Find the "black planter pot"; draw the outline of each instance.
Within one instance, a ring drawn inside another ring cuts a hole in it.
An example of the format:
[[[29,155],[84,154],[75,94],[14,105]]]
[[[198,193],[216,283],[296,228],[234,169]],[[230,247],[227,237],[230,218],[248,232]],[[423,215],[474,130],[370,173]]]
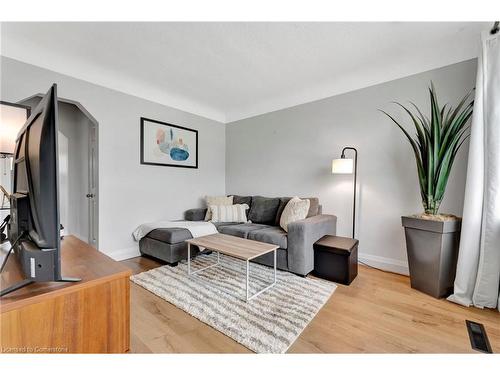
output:
[[[405,233],[409,267],[411,284],[411,287],[432,296],[436,298],[446,297],[452,293],[456,270],[461,226],[461,219],[450,221],[437,221],[421,219],[410,216],[402,216],[402,224],[405,229]]]

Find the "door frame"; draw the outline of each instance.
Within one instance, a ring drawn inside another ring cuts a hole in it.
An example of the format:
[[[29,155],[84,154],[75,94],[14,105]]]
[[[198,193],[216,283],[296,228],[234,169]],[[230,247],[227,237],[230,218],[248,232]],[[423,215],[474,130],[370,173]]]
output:
[[[99,219],[99,158],[98,135],[99,133],[98,122],[89,117],[90,123],[89,135],[88,154],[89,161],[88,163],[89,171],[88,192],[94,195],[92,200],[89,199],[89,244],[97,249],[98,249]],[[95,182],[93,190],[92,188],[91,179]],[[93,210],[90,209],[90,204],[93,204]],[[91,152],[93,148],[95,152]],[[90,215],[92,211],[94,214]]]

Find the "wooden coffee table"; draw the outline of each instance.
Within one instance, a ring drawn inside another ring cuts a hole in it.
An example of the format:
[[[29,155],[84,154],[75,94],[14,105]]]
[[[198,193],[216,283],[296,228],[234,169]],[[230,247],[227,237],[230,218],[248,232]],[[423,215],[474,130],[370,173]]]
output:
[[[246,301],[249,301],[275,285],[276,283],[276,252],[279,246],[261,242],[218,233],[187,240],[188,248],[188,274],[193,275],[197,273],[220,264],[220,254],[222,254],[246,261]],[[251,260],[270,252],[274,252],[274,279],[273,283],[254,294],[250,296],[249,287],[249,265]],[[216,263],[191,272],[191,245],[195,245],[202,248],[211,250],[217,252],[217,261]]]

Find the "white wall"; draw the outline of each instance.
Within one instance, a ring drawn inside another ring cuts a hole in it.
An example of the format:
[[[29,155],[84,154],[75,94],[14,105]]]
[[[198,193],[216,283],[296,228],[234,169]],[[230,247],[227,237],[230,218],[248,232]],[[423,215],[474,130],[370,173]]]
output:
[[[118,259],[138,254],[138,246],[132,239],[131,233],[139,223],[163,219],[180,219],[187,208],[200,206],[202,197],[207,194],[214,195],[225,193],[225,129],[223,124],[185,112],[119,92],[1,56],[1,77],[0,96],[3,100],[15,102],[37,93],[45,93],[52,83],[58,83],[58,96],[80,102],[99,122],[99,249],[104,252]],[[140,165],[140,124],[138,119],[142,116],[147,117],[199,130],[199,169],[194,169]]]
[[[270,196],[318,196],[323,206],[323,212],[338,215],[338,235],[351,236],[352,176],[331,175],[331,159],[340,157],[341,149],[345,146],[355,146],[359,151],[359,201],[357,222],[360,258],[374,265],[397,272],[408,273],[403,230],[401,226],[401,215],[423,212],[420,201],[414,156],[401,131],[376,109],[386,109],[400,118],[404,118],[403,112],[389,102],[396,100],[406,103],[410,100],[428,109],[427,87],[432,79],[437,89],[441,101],[454,103],[475,85],[476,60],[465,62],[310,103],[231,123],[226,126],[226,190],[228,194],[260,194]],[[441,211],[460,215],[462,211],[465,180],[467,148],[467,143],[457,156]]]

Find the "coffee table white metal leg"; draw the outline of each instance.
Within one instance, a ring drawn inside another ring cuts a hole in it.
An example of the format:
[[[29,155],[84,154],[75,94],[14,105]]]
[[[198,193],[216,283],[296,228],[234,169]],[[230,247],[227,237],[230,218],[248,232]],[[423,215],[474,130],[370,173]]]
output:
[[[273,256],[274,260],[273,264],[274,268],[274,279],[273,283],[267,286],[261,290],[250,296],[249,293],[249,281],[250,261],[246,259],[246,300],[247,302],[256,297],[262,293],[266,291],[275,285],[277,281],[277,264],[276,266],[277,258],[276,260],[277,254],[277,249],[274,249]]]
[[[191,266],[190,262],[191,264],[190,258],[191,260],[190,251],[190,244],[188,241],[187,248],[187,252],[188,252],[187,256],[188,270],[188,275],[192,274],[191,273]]]
[[[187,259],[188,271],[188,275],[192,275],[209,268],[214,267],[220,264],[220,254],[217,250],[217,262],[208,266],[202,268],[195,271],[191,271],[191,265],[190,246],[191,246],[189,242],[188,243],[188,252]]]

